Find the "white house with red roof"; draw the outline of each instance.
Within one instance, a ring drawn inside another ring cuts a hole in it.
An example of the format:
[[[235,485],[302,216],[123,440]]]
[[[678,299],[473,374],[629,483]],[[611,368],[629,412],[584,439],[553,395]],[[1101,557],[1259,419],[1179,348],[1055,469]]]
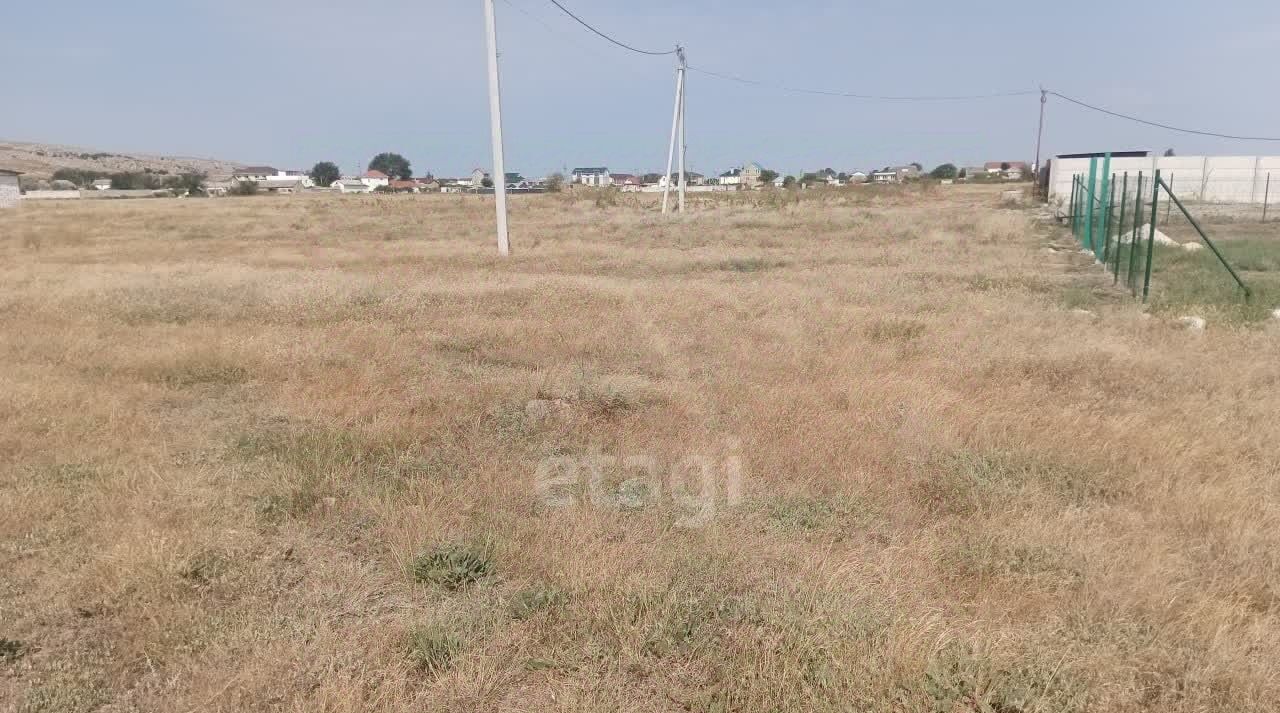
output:
[[[387,174],[377,170],[369,170],[359,176],[358,180],[369,188],[369,190],[374,190],[380,187],[389,186],[391,179]]]

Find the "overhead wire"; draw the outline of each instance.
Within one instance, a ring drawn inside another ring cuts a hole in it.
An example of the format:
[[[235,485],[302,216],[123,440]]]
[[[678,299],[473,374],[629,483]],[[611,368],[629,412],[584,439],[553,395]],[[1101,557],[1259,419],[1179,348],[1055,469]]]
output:
[[[1159,122],[1144,119],[1090,104],[1055,91],[1046,90],[1047,93],[1054,96],[1087,109],[1130,121],[1167,130],[1183,133],[1220,138],[1234,140],[1253,141],[1280,142],[1280,137],[1248,136],[1235,135],[1204,130],[1183,128]]]
[[[873,95],[834,90],[803,88],[747,78],[704,69],[689,65],[688,70],[725,80],[744,84],[771,88],[787,92],[880,101],[924,102],[939,101],[958,101],[975,100],[1034,95],[1039,93],[1039,90],[1027,89],[983,94],[961,95],[917,95],[911,96]]]
[[[1044,89],[1026,89],[978,94],[956,95],[882,95],[866,94],[837,90],[800,87],[738,76],[688,65],[688,70],[727,81],[773,89],[793,93],[854,99],[868,101],[903,102],[931,102],[970,101],[1029,96],[1042,93],[1048,94],[1083,108],[1132,122],[1176,132],[1231,140],[1246,141],[1280,142],[1280,137],[1238,135],[1221,132],[1180,127],[1123,113],[1092,104],[1056,91]],[[617,46],[642,55],[659,56],[676,54],[677,50],[655,51],[641,49],[620,41],[593,26],[568,9],[558,0],[548,0],[559,10],[593,33]]]
[[[638,48],[618,40],[588,23],[563,5],[557,0],[548,0],[555,6],[578,23],[600,37],[620,47],[636,53],[653,56],[657,56],[672,55],[676,53],[675,49],[664,51],[653,51]]]

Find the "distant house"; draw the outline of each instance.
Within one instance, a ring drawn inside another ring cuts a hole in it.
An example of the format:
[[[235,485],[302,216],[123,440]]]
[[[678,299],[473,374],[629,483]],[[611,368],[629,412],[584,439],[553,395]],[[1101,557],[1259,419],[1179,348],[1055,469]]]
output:
[[[742,184],[742,168],[735,168],[720,174],[718,178],[717,183],[724,186],[736,186]]]
[[[252,166],[234,169],[232,176],[232,181],[236,183],[248,181],[253,182],[264,181],[270,178],[283,176],[284,173],[273,167],[265,166]]]
[[[625,192],[639,192],[642,186],[642,178],[638,176],[630,174],[610,174],[610,180],[611,184],[618,187]]]
[[[897,166],[892,169],[898,176],[899,182],[915,179],[919,177],[922,170],[914,165],[907,165],[905,166]]]
[[[421,187],[419,182],[415,180],[407,180],[391,179],[388,184],[389,188],[397,192],[417,193],[421,191]]]
[[[210,181],[205,184],[205,192],[210,196],[226,196],[236,184],[230,181]]]
[[[987,162],[984,166],[985,171],[989,174],[994,175],[999,174],[1006,180],[1020,180],[1024,174],[1028,173],[1029,169],[1027,163],[1022,161],[1010,161],[1006,162]]]
[[[586,186],[599,187],[604,187],[612,185],[612,178],[607,167],[580,167],[573,169],[571,175],[573,183]]]
[[[894,170],[883,170],[881,171],[876,171],[871,174],[871,182],[879,184],[899,183],[901,180],[898,172]]]
[[[91,186],[93,190],[101,191],[110,189],[112,185],[111,179],[98,179],[92,182]]]
[[[751,188],[758,187],[761,183],[761,176],[764,169],[758,164],[754,162],[749,162],[742,168],[740,173],[742,185]]]
[[[368,170],[357,179],[371,190],[381,187],[385,187],[389,185],[391,180],[389,176],[381,171],[373,170]]]
[[[419,188],[419,192],[441,192],[441,182],[431,176],[414,179]]]
[[[21,198],[21,192],[19,180],[21,172],[5,169],[0,169],[0,209],[5,208],[9,208],[15,206]]]
[[[848,182],[852,184],[855,183],[865,183],[869,180],[869,176],[864,172],[858,170],[848,174]]]
[[[776,188],[781,188],[785,187],[787,176],[779,175],[772,180],[772,185]]]
[[[490,178],[490,174],[479,168],[475,168],[471,173],[470,178],[470,186],[477,189],[483,187],[484,179]]]
[[[290,180],[278,179],[257,182],[259,192],[268,193],[289,194],[302,192],[306,187],[304,181],[300,179],[292,179]]]
[[[367,193],[372,192],[373,188],[361,180],[353,179],[345,179],[334,182],[331,186],[331,188],[343,194],[352,193]]]

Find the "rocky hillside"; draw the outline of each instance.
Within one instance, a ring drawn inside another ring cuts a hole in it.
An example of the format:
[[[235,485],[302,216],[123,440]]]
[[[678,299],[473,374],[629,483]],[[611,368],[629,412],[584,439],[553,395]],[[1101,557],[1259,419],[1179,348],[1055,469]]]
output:
[[[147,170],[172,173],[198,172],[207,174],[213,179],[229,177],[234,169],[244,163],[213,159],[109,152],[62,145],[17,142],[0,140],[0,169],[18,170],[38,178],[47,178],[58,168],[70,168],[108,172],[138,172]]]

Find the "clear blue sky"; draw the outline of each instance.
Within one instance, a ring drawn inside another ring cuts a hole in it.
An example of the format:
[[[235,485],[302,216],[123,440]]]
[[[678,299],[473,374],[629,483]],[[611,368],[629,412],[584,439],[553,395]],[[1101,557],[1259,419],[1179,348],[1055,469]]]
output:
[[[199,3],[128,0],[6,3],[0,28],[0,63],[4,63],[0,138],[72,144],[101,149],[207,156],[297,169],[331,159],[348,171],[385,149],[410,157],[416,173],[459,174],[489,162],[484,32],[480,0],[217,0]],[[631,44],[660,49],[684,43],[692,65],[773,82],[874,94],[969,94],[1045,86],[1102,105],[1166,122],[1233,133],[1280,135],[1280,98],[1274,90],[1280,37],[1280,3],[1268,0],[1204,3],[1020,2],[697,0],[561,0],[584,18]],[[752,159],[784,173],[824,167],[852,170],[909,162],[970,164],[987,160],[1029,160],[1033,157],[1038,96],[942,104],[885,103],[790,94],[691,74],[687,98],[691,168],[710,174]],[[613,171],[662,170],[673,92],[672,59],[631,55],[591,35],[543,0],[498,0],[508,168],[533,176],[575,165],[608,165]],[[1050,100],[1044,153],[1135,147],[1193,153],[1280,153],[1280,145],[1182,136],[1101,116]]]

